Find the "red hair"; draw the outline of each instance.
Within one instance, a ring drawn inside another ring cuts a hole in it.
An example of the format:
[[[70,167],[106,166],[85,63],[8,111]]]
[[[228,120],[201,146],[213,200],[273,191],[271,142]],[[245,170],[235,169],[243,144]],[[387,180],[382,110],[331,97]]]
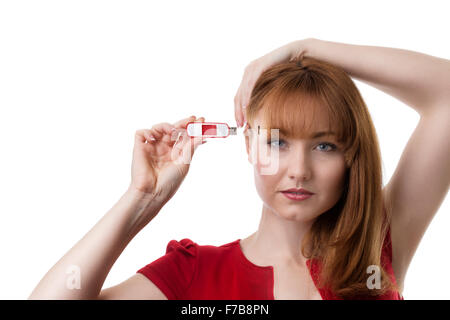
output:
[[[344,299],[361,295],[375,296],[384,294],[389,290],[399,291],[397,286],[383,267],[381,261],[383,242],[388,230],[390,218],[390,210],[383,210],[381,154],[375,129],[365,102],[353,81],[341,68],[310,57],[301,57],[291,61],[273,66],[262,73],[255,85],[246,112],[247,124],[251,127],[257,114],[262,110],[264,119],[264,124],[269,136],[271,128],[277,128],[287,136],[299,138],[308,134],[310,125],[314,123],[315,113],[321,111],[327,113],[329,131],[334,131],[343,148],[347,170],[345,176],[345,189],[340,199],[331,209],[317,217],[302,243],[302,254],[307,258],[319,258],[322,263],[319,286],[327,286],[338,296]],[[369,276],[366,271],[369,265],[379,266],[381,273],[381,289],[368,289],[366,282]]]

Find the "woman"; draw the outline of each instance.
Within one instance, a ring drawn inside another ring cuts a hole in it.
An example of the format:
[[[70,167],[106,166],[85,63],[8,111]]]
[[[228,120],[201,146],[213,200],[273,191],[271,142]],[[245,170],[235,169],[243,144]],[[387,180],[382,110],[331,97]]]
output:
[[[450,149],[446,142],[450,137],[450,61],[399,49],[340,44],[313,39],[307,39],[290,43],[252,62],[247,68],[235,99],[235,114],[239,127],[247,121],[245,139],[249,161],[253,164],[256,188],[263,201],[262,217],[257,231],[245,239],[233,241],[219,247],[199,245],[189,239],[169,242],[165,255],[139,270],[136,275],[116,286],[102,290],[102,286],[110,269],[122,251],[138,232],[153,219],[165,203],[172,197],[187,174],[194,150],[202,141],[183,139],[173,142],[172,129],[183,128],[194,118],[184,119],[174,124],[158,124],[151,129],[137,131],[132,166],[132,181],[127,192],[87,235],[70,250],[45,276],[29,298],[97,299],[400,299],[407,269],[427,226],[448,192],[450,176]],[[420,114],[420,121],[401,158],[397,169],[388,184],[382,188],[380,153],[374,128],[364,102],[349,76],[362,80],[404,101]],[[83,273],[82,283],[77,290],[68,289],[66,268],[76,265]],[[312,195],[300,196],[285,191],[298,188],[308,189]]]

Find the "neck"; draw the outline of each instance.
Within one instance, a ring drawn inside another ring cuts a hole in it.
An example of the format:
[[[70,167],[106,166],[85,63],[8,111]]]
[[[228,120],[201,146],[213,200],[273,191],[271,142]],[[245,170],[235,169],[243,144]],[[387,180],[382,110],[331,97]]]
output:
[[[248,248],[253,252],[255,256],[260,257],[262,264],[267,265],[281,265],[301,267],[306,266],[307,259],[301,254],[301,244],[304,237],[311,227],[314,221],[307,221],[289,220],[280,216],[275,212],[269,208],[263,205],[262,214],[258,230],[249,237],[248,242]]]

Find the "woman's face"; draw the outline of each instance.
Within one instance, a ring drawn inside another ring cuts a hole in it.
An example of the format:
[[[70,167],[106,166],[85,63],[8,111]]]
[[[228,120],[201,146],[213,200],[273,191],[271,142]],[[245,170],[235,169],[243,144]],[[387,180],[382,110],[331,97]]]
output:
[[[260,113],[251,125],[251,129],[246,129],[246,146],[249,160],[254,167],[254,175],[257,192],[263,201],[265,206],[275,214],[285,219],[301,221],[311,221],[334,206],[340,198],[344,189],[346,168],[342,147],[333,135],[329,135],[313,138],[309,135],[318,132],[327,131],[328,125],[326,114],[317,112],[314,121],[311,125],[308,136],[301,139],[288,138],[280,133],[278,139],[273,130],[271,141],[268,141],[267,133]],[[314,193],[310,198],[300,201],[292,200],[288,198],[281,192],[291,188],[302,188]],[[258,135],[258,124],[261,128]]]

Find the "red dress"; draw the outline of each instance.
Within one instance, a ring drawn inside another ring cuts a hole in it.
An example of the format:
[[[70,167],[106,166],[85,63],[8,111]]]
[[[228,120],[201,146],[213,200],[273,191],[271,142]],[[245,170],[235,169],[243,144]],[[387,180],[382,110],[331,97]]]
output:
[[[191,240],[186,238],[179,241],[172,240],[168,243],[165,255],[156,260],[137,271],[152,281],[166,296],[170,300],[273,300],[274,275],[272,266],[257,266],[247,259],[240,248],[239,239],[221,246],[199,245]],[[392,265],[392,248],[389,230],[384,242],[382,254],[382,263],[391,277],[395,281]],[[317,287],[317,276],[321,266],[316,259],[308,259],[307,264],[313,280]],[[399,292],[391,291],[384,295],[376,297],[377,300],[404,300]],[[330,290],[317,289],[324,300],[338,299]]]

